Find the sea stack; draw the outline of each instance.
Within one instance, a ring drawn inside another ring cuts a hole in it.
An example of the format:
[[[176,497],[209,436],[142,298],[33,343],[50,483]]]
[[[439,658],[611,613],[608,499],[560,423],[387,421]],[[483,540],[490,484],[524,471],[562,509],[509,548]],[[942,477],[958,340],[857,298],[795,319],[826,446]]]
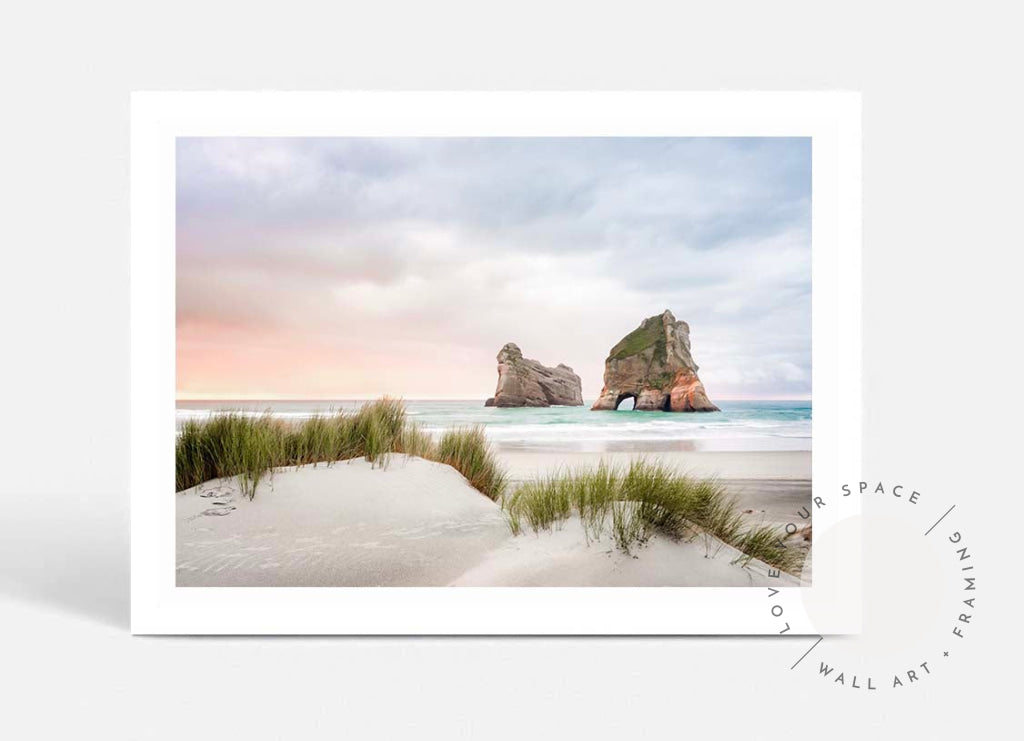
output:
[[[710,412],[720,410],[709,399],[697,374],[698,367],[690,352],[689,325],[685,322],[676,320],[671,311],[666,310],[661,314],[646,318],[637,329],[627,335],[612,348],[606,362],[603,388],[600,396],[593,406],[592,410],[615,410],[624,399],[635,398],[635,411]]]
[[[558,405],[571,406],[583,406],[581,380],[570,367],[560,364],[553,368],[545,366],[535,360],[524,358],[519,347],[513,343],[507,343],[498,354],[498,380],[495,396],[485,401],[485,406],[508,407],[545,407]]]

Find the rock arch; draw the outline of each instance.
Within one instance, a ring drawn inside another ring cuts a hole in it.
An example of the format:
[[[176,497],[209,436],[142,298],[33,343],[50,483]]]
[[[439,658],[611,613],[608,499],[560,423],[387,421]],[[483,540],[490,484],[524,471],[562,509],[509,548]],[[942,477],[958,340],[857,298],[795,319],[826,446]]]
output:
[[[615,410],[619,410],[624,402],[631,399],[634,403],[629,407],[629,411],[635,409],[638,397],[638,394],[627,392],[619,395],[615,404]]]
[[[697,374],[698,367],[690,354],[689,325],[683,321],[677,321],[670,311],[666,310],[662,314],[646,318],[637,329],[627,335],[613,347],[606,361],[604,384],[601,394],[593,406],[592,410],[615,410],[626,397],[636,397],[635,409],[639,411],[708,412],[720,410],[710,400]]]

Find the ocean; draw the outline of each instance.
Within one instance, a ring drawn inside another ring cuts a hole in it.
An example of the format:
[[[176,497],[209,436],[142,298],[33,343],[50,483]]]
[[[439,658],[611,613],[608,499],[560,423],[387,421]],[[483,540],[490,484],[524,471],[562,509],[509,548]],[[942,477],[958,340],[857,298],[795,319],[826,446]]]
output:
[[[443,401],[405,400],[409,418],[431,433],[458,426],[483,425],[489,439],[498,450],[528,450],[598,452],[737,451],[811,451],[811,401],[718,401],[721,412],[689,413],[641,412],[630,410],[590,411],[591,399],[583,407],[509,408],[484,407],[481,401]],[[185,420],[206,417],[219,411],[238,410],[256,414],[266,412],[284,419],[304,419],[316,413],[339,409],[352,410],[365,402],[359,401],[177,401],[177,416],[179,427]]]

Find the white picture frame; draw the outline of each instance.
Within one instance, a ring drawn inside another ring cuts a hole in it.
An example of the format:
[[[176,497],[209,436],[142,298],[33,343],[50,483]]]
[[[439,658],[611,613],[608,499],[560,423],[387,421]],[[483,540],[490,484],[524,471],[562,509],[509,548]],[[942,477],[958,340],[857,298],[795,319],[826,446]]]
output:
[[[840,485],[860,478],[861,423],[860,264],[861,215],[860,96],[856,93],[810,92],[137,92],[131,98],[131,627],[135,634],[780,634],[854,633],[860,629],[859,497],[841,498]],[[184,136],[677,136],[812,137],[812,253],[813,493],[823,504],[814,510],[814,570],[812,586],[778,590],[758,588],[184,588],[175,586],[174,436],[175,424],[175,139]],[[834,528],[843,547],[818,547]]]

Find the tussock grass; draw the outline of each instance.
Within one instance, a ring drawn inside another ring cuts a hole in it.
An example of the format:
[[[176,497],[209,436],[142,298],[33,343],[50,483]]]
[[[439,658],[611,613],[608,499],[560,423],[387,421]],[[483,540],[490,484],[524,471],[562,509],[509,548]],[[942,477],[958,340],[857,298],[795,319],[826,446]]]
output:
[[[396,441],[396,452],[432,460],[437,460],[437,445],[431,436],[423,431],[417,426],[413,424],[406,424]]]
[[[252,499],[261,480],[280,467],[325,463],[361,457],[377,467],[386,467],[389,453],[400,450],[402,439],[429,438],[406,423],[404,405],[398,400],[384,398],[365,405],[352,413],[338,412],[314,416],[301,422],[291,423],[275,419],[268,413],[256,416],[236,411],[218,414],[206,420],[193,420],[185,423],[176,441],[176,489],[180,491],[209,480],[237,476],[242,493]]]
[[[406,423],[404,404],[400,401],[385,397],[362,407],[349,419],[346,426],[351,432],[350,436],[352,444],[351,449],[343,451],[345,457],[353,457],[360,455],[376,467],[387,467],[389,453],[396,450]]]
[[[488,446],[482,427],[446,431],[439,442],[407,419],[404,403],[386,397],[366,404],[355,411],[315,415],[301,422],[287,422],[273,418],[269,413],[254,415],[235,411],[218,414],[206,420],[193,420],[185,423],[176,442],[176,490],[181,491],[207,481],[225,477],[236,477],[243,494],[252,500],[261,481],[279,467],[325,464],[361,457],[376,467],[386,468],[391,453],[403,453],[450,465],[464,475],[471,485],[493,500],[499,498],[505,490],[505,478]]]
[[[751,559],[756,559],[790,572],[794,571],[800,564],[801,557],[796,549],[786,547],[782,537],[776,528],[765,525],[758,525],[750,528],[741,535],[735,547],[744,553],[743,564],[748,563]]]
[[[181,490],[208,480],[229,476],[237,476],[243,494],[252,498],[261,480],[283,456],[286,448],[285,434],[280,425],[268,415],[253,418],[233,411],[204,421],[190,421],[185,424],[176,442],[176,489]]]
[[[499,500],[506,490],[506,477],[493,455],[481,426],[445,430],[438,443],[435,460],[451,466],[463,474],[472,486],[493,500]]]
[[[639,459],[622,468],[601,462],[596,469],[570,470],[523,484],[502,502],[511,532],[519,535],[527,526],[535,532],[559,527],[575,512],[580,518],[588,540],[598,540],[603,535],[610,535],[618,548],[627,553],[646,542],[657,531],[676,538],[694,534],[711,535],[743,552],[742,564],[757,559],[787,571],[797,569],[799,557],[795,549],[786,549],[776,528],[763,525],[746,527],[743,517],[723,485],[713,479],[698,479],[683,475],[662,464]]]

